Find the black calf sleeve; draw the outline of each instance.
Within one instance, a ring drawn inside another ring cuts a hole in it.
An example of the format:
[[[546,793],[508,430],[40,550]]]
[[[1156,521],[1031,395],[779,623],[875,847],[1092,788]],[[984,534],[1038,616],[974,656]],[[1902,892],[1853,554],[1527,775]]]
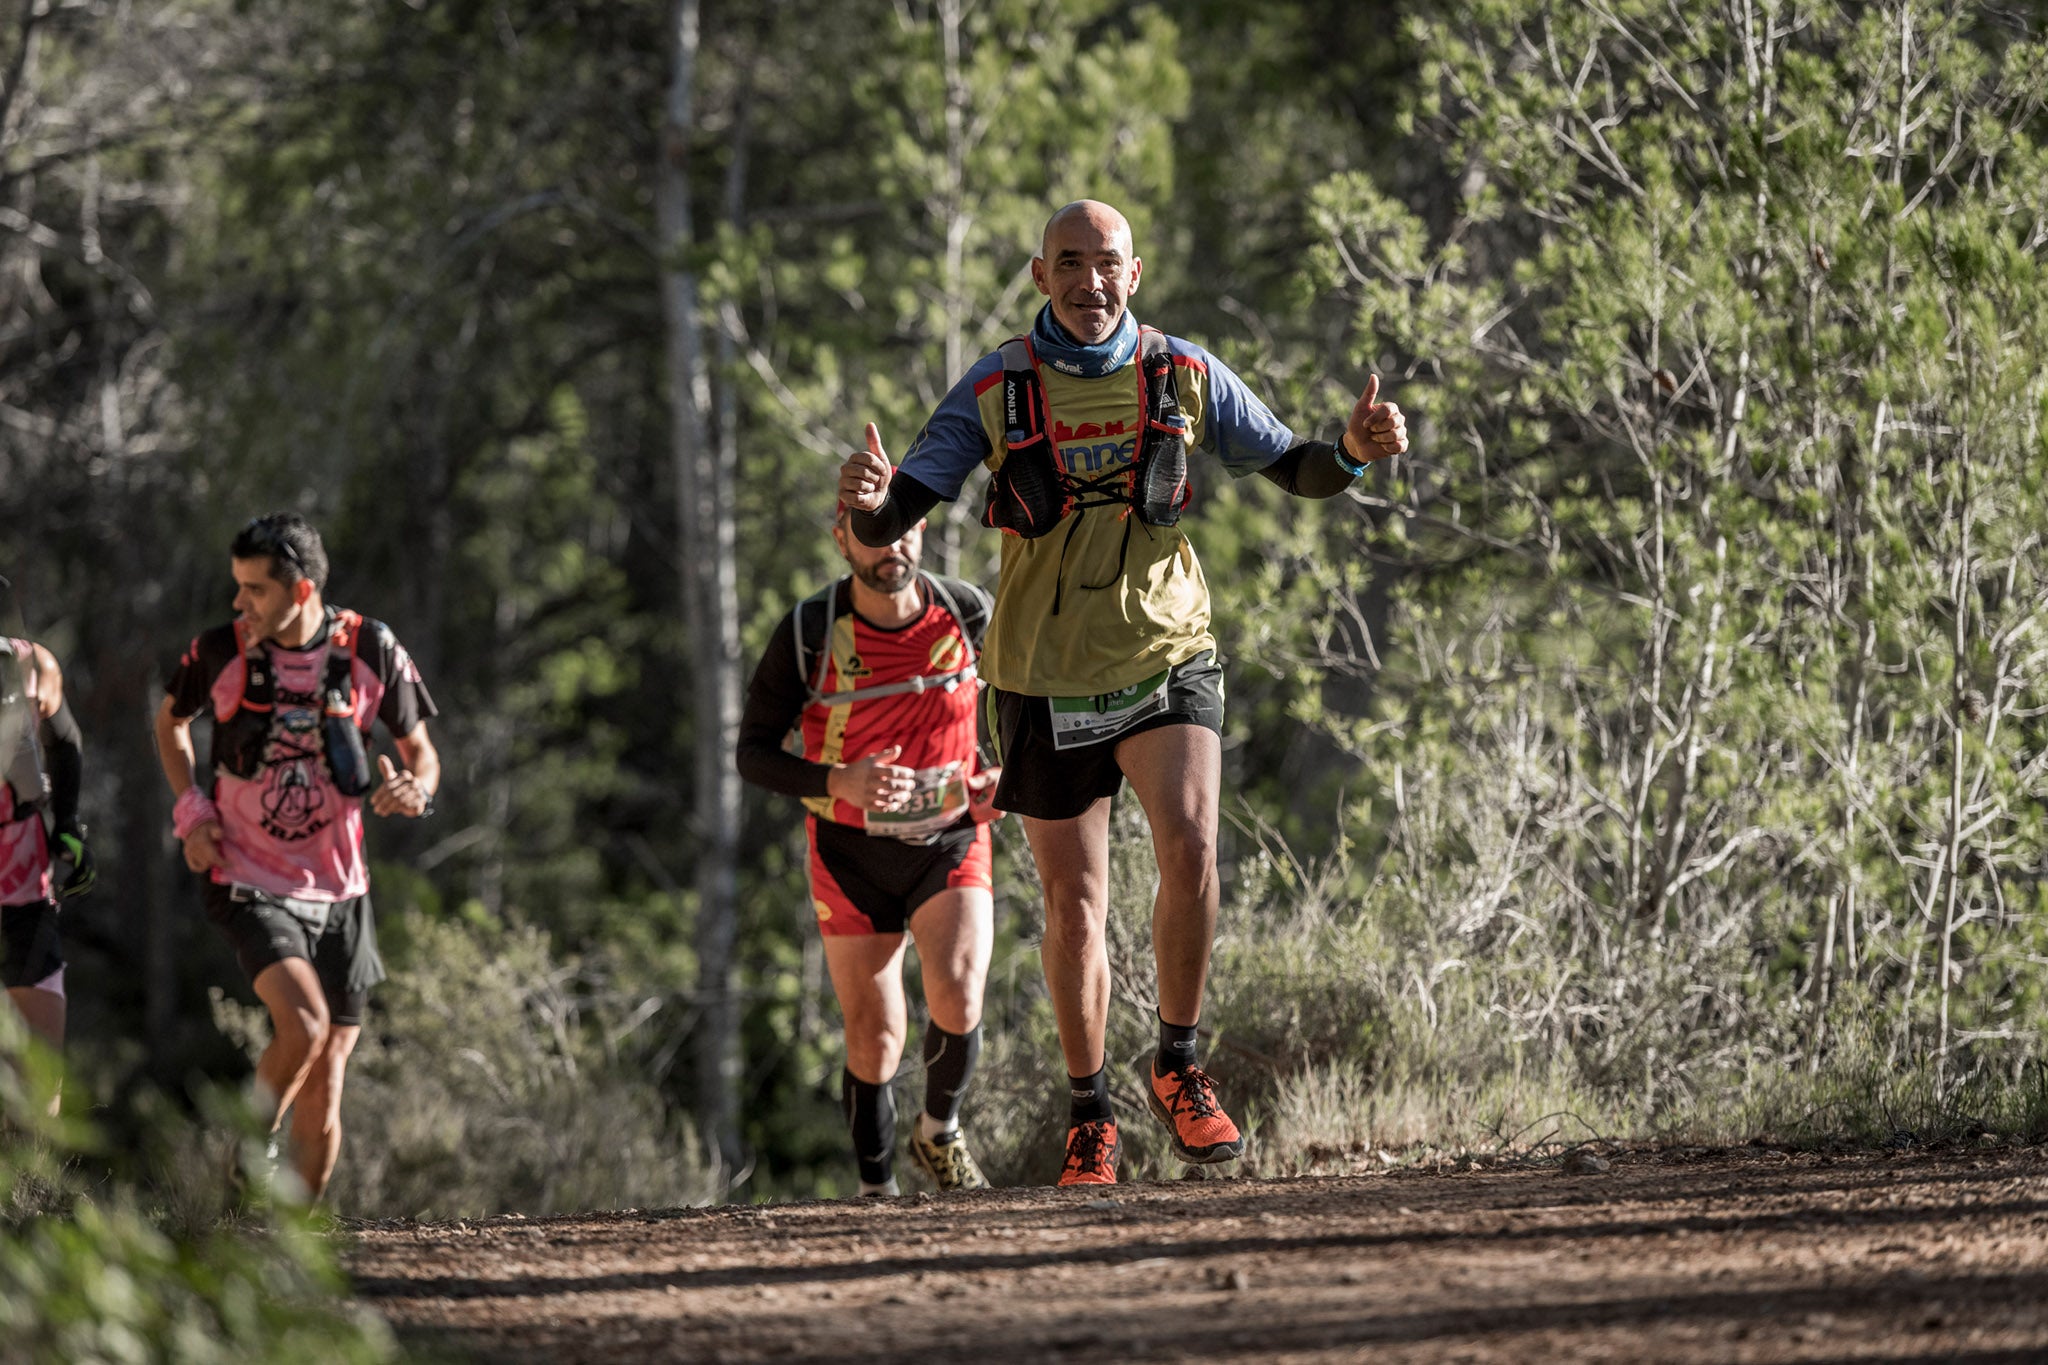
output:
[[[892,1175],[896,1114],[893,1091],[887,1083],[877,1085],[861,1081],[848,1070],[842,1070],[842,1108],[847,1120],[862,1181],[872,1185],[886,1184]]]
[[[924,1033],[923,1053],[926,1070],[925,1112],[948,1126],[956,1120],[962,1099],[976,1068],[981,1049],[981,1030],[978,1024],[964,1034],[952,1034],[929,1022]]]

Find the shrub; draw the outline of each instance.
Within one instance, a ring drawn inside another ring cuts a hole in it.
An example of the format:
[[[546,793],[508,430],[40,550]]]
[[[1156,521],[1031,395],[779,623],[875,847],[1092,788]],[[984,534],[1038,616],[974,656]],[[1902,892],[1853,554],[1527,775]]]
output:
[[[97,1145],[93,1131],[76,1121],[51,1121],[44,1113],[54,1062],[21,1038],[17,1016],[0,1009],[0,1111],[10,1132],[0,1143],[0,1176],[11,1192],[0,1226],[0,1333],[7,1359],[56,1365],[245,1365],[296,1365],[307,1360],[365,1365],[394,1358],[391,1334],[375,1316],[338,1299],[344,1284],[327,1243],[305,1217],[288,1211],[189,1228],[163,1212],[159,1191],[116,1170],[87,1183],[82,1159]],[[171,1145],[196,1145],[190,1124],[165,1110],[160,1138]]]

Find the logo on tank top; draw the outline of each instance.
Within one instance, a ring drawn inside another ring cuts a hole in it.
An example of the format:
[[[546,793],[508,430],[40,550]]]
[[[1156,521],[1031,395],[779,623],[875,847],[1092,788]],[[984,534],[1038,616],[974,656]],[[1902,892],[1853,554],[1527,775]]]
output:
[[[818,922],[823,923],[829,921],[833,913],[829,905],[820,898],[813,901],[813,906]]]
[[[312,838],[332,823],[324,772],[325,758],[320,709],[313,694],[288,691],[279,685],[266,755],[262,799],[262,827],[269,836],[284,842],[299,842]]]
[[[964,645],[958,636],[949,634],[935,641],[929,651],[929,662],[931,667],[941,672],[956,671],[964,662]]]

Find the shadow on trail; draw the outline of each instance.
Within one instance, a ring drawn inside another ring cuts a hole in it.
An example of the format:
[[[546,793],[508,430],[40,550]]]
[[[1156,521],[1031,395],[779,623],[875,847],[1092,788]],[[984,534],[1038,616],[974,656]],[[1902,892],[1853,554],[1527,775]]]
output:
[[[1862,1313],[1844,1309],[1838,1286],[1764,1293],[1751,1289],[1480,1308],[1462,1306],[1400,1313],[1285,1305],[1281,1321],[1263,1317],[1255,1300],[1219,1299],[1214,1307],[1151,1308],[1121,1302],[1114,1317],[1090,1312],[1085,1324],[1048,1317],[1042,1324],[931,1322],[923,1305],[907,1305],[888,1319],[889,1348],[879,1351],[847,1350],[841,1341],[829,1353],[837,1365],[874,1365],[912,1359],[1017,1359],[1069,1354],[1111,1360],[1266,1358],[1278,1354],[1376,1346],[1483,1343],[1494,1351],[1509,1350],[1516,1338],[1553,1333],[1631,1333],[1680,1321],[1753,1328],[1756,1342],[1795,1325],[1803,1315],[1823,1314],[1854,1327],[1915,1315],[1938,1303],[1948,1311],[1989,1300],[2033,1306],[2048,1292],[2048,1274],[2026,1274],[1901,1283]],[[646,1359],[690,1359],[726,1333],[742,1333],[751,1351],[772,1354],[778,1342],[793,1354],[819,1335],[820,1322],[815,1314],[763,1315],[709,1322],[678,1316],[623,1315],[606,1319],[605,1338],[623,1333]],[[572,1324],[556,1324],[490,1342],[494,1359],[574,1360],[608,1358]],[[2015,1365],[2042,1360],[2046,1334],[2031,1348],[1840,1357],[1828,1365]],[[448,1346],[481,1345],[498,1334],[436,1328],[427,1336]],[[1541,1342],[1531,1340],[1527,1349],[1540,1355]],[[1710,1354],[1712,1343],[1693,1343]]]
[[[1984,1219],[2048,1213],[2048,1199],[1962,1205],[1925,1205],[1832,1212],[1801,1208],[1780,1214],[1628,1219],[1570,1225],[1342,1233],[1313,1236],[1244,1236],[1185,1241],[1120,1241],[1007,1254],[937,1252],[881,1257],[866,1262],[789,1266],[737,1265],[705,1270],[672,1270],[574,1276],[516,1275],[489,1279],[466,1276],[368,1276],[355,1281],[355,1292],[364,1298],[466,1299],[650,1290],[845,1282],[920,1273],[1018,1272],[1048,1265],[1113,1264],[1154,1258],[1191,1261],[1249,1255],[1280,1256],[1303,1253],[1442,1247],[1446,1245],[1534,1244],[1705,1233],[1780,1231],[1809,1235],[1832,1231],[1951,1223],[1959,1218]],[[612,1240],[640,1255],[673,1253],[674,1247],[646,1248],[644,1224],[619,1229]],[[1260,1204],[1260,1212],[1274,1212],[1270,1197]]]

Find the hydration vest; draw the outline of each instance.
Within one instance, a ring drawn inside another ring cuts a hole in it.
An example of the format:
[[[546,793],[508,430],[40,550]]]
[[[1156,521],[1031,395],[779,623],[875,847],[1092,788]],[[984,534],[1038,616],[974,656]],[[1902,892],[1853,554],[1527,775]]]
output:
[[[1192,496],[1187,474],[1187,421],[1180,403],[1172,355],[1164,332],[1141,326],[1138,358],[1140,430],[1133,464],[1089,476],[1061,470],[1054,446],[1044,384],[1029,338],[1020,336],[1003,343],[1003,405],[1007,452],[990,483],[981,523],[1028,539],[1044,535],[1066,516],[1098,507],[1120,507],[1147,525],[1174,526]]]
[[[1133,463],[1090,476],[1062,470],[1054,446],[1043,381],[1029,339],[1019,336],[1003,344],[1006,456],[990,481],[982,524],[1030,539],[1042,536],[1071,514],[1073,518],[1061,551],[1051,615],[1060,615],[1066,553],[1087,509],[1121,506],[1125,525],[1116,576],[1104,583],[1080,585],[1091,590],[1115,586],[1125,569],[1133,519],[1148,526],[1174,526],[1192,496],[1187,473],[1187,421],[1180,403],[1172,355],[1165,333],[1141,326],[1138,359],[1140,427]]]
[[[363,618],[357,612],[327,608],[326,658],[321,691],[321,741],[336,788],[348,797],[362,796],[375,785],[361,730],[356,724],[352,673]],[[275,717],[275,673],[264,642],[248,640],[241,620],[234,623],[236,646],[244,664],[243,689],[230,713],[216,712],[212,754],[216,768],[238,778],[254,780],[261,772]]]
[[[919,573],[919,580],[953,621],[964,650],[963,665],[951,671],[845,691],[825,691],[823,685],[831,656],[830,645],[836,620],[839,591],[850,579],[840,579],[793,608],[793,636],[799,675],[804,678],[807,694],[806,707],[836,708],[890,696],[940,689],[950,692],[977,677],[978,654],[962,614],[951,595],[933,575]],[[807,656],[804,626],[804,610],[822,601],[824,616],[815,663]]]
[[[24,817],[48,799],[51,792],[38,737],[42,717],[27,686],[27,668],[34,666],[32,660],[25,666],[4,638],[0,640],[0,710],[0,743],[5,743],[4,766],[0,766],[0,777],[11,790],[16,817]],[[21,726],[18,736],[8,733],[17,722]]]

